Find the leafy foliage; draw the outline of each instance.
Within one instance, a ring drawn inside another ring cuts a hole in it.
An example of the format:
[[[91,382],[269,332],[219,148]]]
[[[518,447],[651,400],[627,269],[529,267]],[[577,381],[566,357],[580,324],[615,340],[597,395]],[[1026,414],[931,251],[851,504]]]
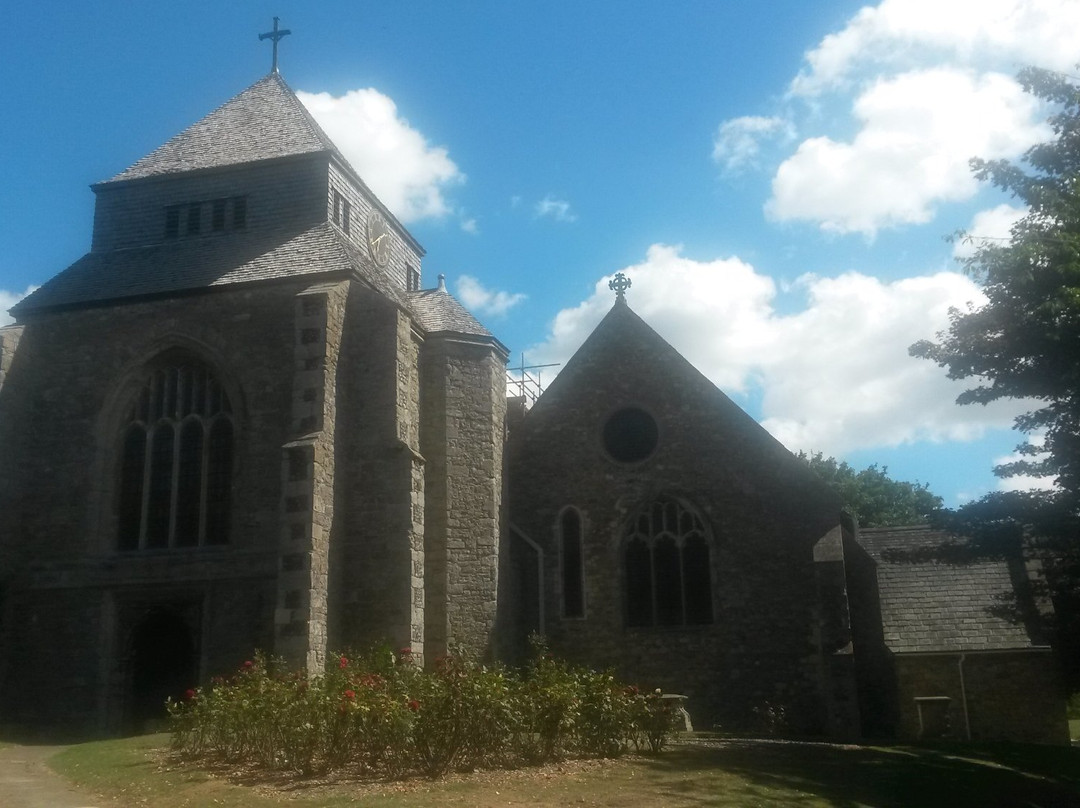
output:
[[[885,527],[925,523],[931,514],[944,506],[942,499],[931,492],[926,484],[898,481],[888,477],[888,469],[872,465],[861,471],[857,471],[847,463],[819,453],[807,454],[801,451],[798,456],[803,460],[839,494],[846,509],[856,517],[861,527]]]
[[[1018,75],[1023,87],[1054,110],[1048,122],[1055,137],[1028,150],[1019,165],[1005,160],[972,160],[975,176],[1008,192],[1027,207],[1027,214],[1013,226],[1008,241],[970,239],[976,246],[964,269],[981,284],[987,300],[983,306],[951,311],[949,328],[934,341],[922,340],[911,347],[911,353],[945,366],[951,379],[971,379],[973,384],[958,397],[958,404],[984,404],[1007,397],[1029,402],[1033,408],[1016,419],[1016,427],[1030,438],[1018,448],[1020,459],[995,468],[999,476],[1031,475],[1054,479],[1053,490],[992,494],[942,517],[943,526],[974,536],[978,544],[999,548],[1003,542],[1034,539],[1046,572],[1045,583],[1057,609],[1059,650],[1075,686],[1080,686],[1080,87],[1074,77],[1029,67]]]
[[[1075,498],[1080,490],[1080,89],[1072,78],[1029,67],[1018,76],[1026,90],[1058,108],[1049,121],[1056,139],[1030,148],[1023,159],[1027,169],[1005,160],[972,160],[975,175],[1009,192],[1027,206],[1029,212],[1013,226],[1009,241],[976,240],[974,253],[965,261],[965,269],[981,283],[988,303],[965,311],[952,310],[948,330],[938,335],[938,342],[920,341],[910,348],[913,355],[928,358],[947,368],[950,379],[974,379],[976,383],[958,398],[959,404],[986,403],[1003,398],[1025,399],[1040,405],[1016,419],[1016,427],[1026,433],[1046,436],[1042,446],[1028,442],[1019,448],[1023,459],[998,468],[1000,475],[1056,475],[1059,489]]]
[[[174,748],[197,759],[248,764],[264,770],[294,771],[306,775],[348,768],[360,776],[401,776],[415,772],[437,777],[451,770],[541,763],[565,757],[613,757],[633,748],[658,752],[675,730],[676,707],[657,690],[646,696],[615,681],[615,677],[553,660],[539,644],[533,662],[520,673],[453,655],[438,659],[430,672],[415,665],[409,648],[395,654],[384,648],[363,656],[336,655],[323,676],[313,678],[284,670],[281,662],[258,655],[229,679],[215,679],[210,687],[189,690],[184,701],[170,703]]]

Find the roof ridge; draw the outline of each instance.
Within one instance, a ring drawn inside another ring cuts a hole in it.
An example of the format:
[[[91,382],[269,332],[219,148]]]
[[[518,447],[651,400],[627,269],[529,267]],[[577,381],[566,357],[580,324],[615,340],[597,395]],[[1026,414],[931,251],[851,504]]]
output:
[[[121,172],[94,186],[202,169],[236,165],[267,159],[329,151],[344,162],[340,152],[297,97],[295,93],[279,73],[270,73],[227,100]]]
[[[344,160],[343,156],[337,146],[322,128],[304,104],[300,100],[293,89],[279,72],[272,72],[263,78],[275,79],[279,82],[287,97],[296,107],[312,129],[313,133],[325,146],[329,150],[335,153]]]

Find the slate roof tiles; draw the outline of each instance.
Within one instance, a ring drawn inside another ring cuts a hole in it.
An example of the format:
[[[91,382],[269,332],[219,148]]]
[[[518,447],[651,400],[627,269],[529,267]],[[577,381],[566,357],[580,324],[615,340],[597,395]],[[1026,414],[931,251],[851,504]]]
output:
[[[18,314],[130,298],[136,298],[232,284],[281,279],[349,270],[354,266],[334,228],[329,223],[321,223],[282,241],[268,243],[265,235],[230,234],[227,238],[194,239],[118,250],[88,253],[15,306],[11,311]]]
[[[117,182],[199,169],[205,169],[317,152],[339,152],[300,102],[279,73],[271,73],[108,181]]]
[[[1037,645],[1027,626],[1016,618],[1014,575],[1024,573],[1010,569],[1010,562],[994,558],[972,559],[948,550],[959,540],[925,526],[914,527],[863,529],[859,531],[858,542],[875,561],[885,643],[894,652],[950,652],[1000,650],[1030,648]]]
[[[497,341],[445,288],[408,293],[372,264],[365,251],[325,221],[300,232],[264,231],[234,232],[222,237],[171,240],[144,246],[88,253],[11,309],[16,315],[194,291],[237,284],[339,274],[357,277],[412,314],[420,327],[430,333],[447,332]],[[350,173],[356,174],[278,73],[266,76],[107,182],[112,183],[319,152],[333,154]],[[354,181],[366,189],[358,175]]]
[[[491,338],[491,333],[482,325],[452,296],[441,286],[436,289],[416,291],[409,295],[412,310],[422,328],[430,333],[450,332],[487,338]]]

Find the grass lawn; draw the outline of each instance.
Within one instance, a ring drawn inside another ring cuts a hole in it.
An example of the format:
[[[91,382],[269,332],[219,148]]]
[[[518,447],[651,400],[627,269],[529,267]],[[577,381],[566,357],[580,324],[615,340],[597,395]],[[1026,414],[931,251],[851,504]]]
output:
[[[648,806],[950,806],[1080,806],[1080,749],[1013,745],[930,747],[881,747],[751,740],[722,740],[700,736],[654,757],[636,757],[613,761],[586,761],[511,772],[483,772],[440,779],[374,784],[358,783],[343,776],[333,781],[252,778],[236,772],[207,772],[175,762],[162,753],[168,737],[161,735],[75,745],[49,761],[54,770],[119,805],[188,806],[254,806],[413,808],[454,805],[488,808],[511,805],[554,806],[578,805],[641,808]]]

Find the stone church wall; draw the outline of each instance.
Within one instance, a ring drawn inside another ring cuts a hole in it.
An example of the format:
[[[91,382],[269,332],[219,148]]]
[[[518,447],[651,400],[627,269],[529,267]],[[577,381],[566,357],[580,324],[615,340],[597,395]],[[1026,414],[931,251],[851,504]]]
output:
[[[422,360],[422,392],[423,414],[421,444],[425,458],[426,512],[424,549],[427,573],[425,641],[429,656],[440,656],[458,647],[485,656],[492,653],[498,589],[502,500],[504,423],[506,410],[505,355],[488,344],[434,335],[426,340]]]
[[[318,675],[325,668],[328,628],[330,549],[335,532],[337,455],[336,451],[338,374],[341,367],[341,345],[344,338],[349,282],[343,281],[315,284],[297,294],[294,305],[293,363],[290,384],[292,390],[288,440],[283,447],[281,467],[282,497],[274,652],[294,666]]]
[[[158,301],[41,315],[29,321],[0,396],[0,456],[6,458],[0,482],[0,555],[4,571],[3,648],[17,650],[0,663],[0,713],[8,714],[31,688],[42,688],[57,716],[82,717],[118,715],[126,673],[122,614],[167,605],[185,611],[199,649],[202,675],[232,671],[256,647],[269,648],[272,636],[279,528],[281,449],[287,433],[291,384],[282,383],[280,370],[293,362],[293,305],[299,284],[283,284]],[[191,350],[215,368],[231,400],[237,428],[230,544],[218,547],[116,553],[115,487],[118,433],[129,397],[138,387],[145,361],[173,346]]]
[[[845,688],[829,680],[831,657],[849,641],[845,598],[820,598],[813,547],[840,524],[839,505],[786,451],[630,312],[623,319],[604,322],[510,436],[510,537],[520,530],[543,549],[545,630],[554,651],[586,664],[613,667],[621,677],[646,687],[687,694],[696,725],[850,733],[854,728],[829,726],[832,691]],[[707,625],[628,627],[622,536],[637,512],[665,494],[690,507],[701,517],[709,535],[713,621]],[[657,449],[645,460],[621,464],[606,453],[601,432],[609,415],[629,405],[642,409],[655,419],[658,429]],[[570,505],[581,513],[584,541],[584,617],[566,617],[563,612],[558,524],[561,511]]]
[[[1064,712],[1059,683],[1055,678],[1049,650],[955,654],[902,654],[895,657],[898,684],[899,734],[902,738],[931,740],[939,737],[966,739],[969,726],[971,739],[977,741],[1007,740],[1011,741],[1062,744],[1068,744],[1068,726]]]
[[[0,329],[0,390],[2,390],[5,379],[13,361],[16,349],[23,330],[23,326],[5,326]]]
[[[336,648],[364,648],[377,642],[391,642],[400,647],[415,645],[419,657],[423,651],[423,511],[422,459],[419,453],[419,419],[418,338],[406,313],[366,287],[355,283],[350,297],[338,384],[338,496],[345,518],[334,538],[332,596],[334,606],[331,644]]]

